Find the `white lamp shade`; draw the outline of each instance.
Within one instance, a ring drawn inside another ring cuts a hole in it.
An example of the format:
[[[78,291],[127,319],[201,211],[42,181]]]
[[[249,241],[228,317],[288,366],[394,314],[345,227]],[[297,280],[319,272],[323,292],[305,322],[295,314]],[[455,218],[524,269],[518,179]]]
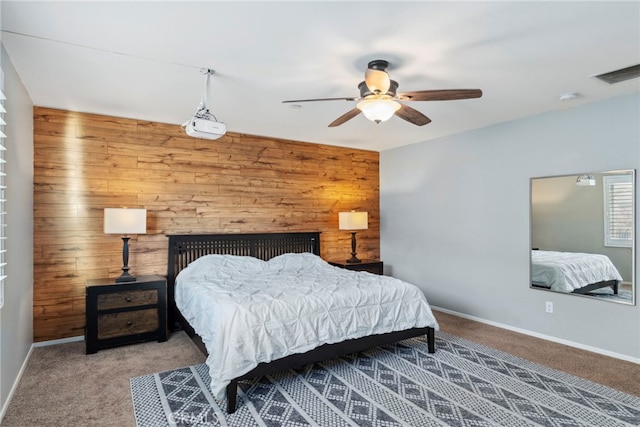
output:
[[[146,234],[146,209],[116,208],[104,208],[104,234]]]
[[[390,119],[401,106],[398,102],[388,99],[365,99],[357,104],[357,108],[361,110],[366,117],[370,120],[378,123]]]
[[[368,228],[368,212],[358,212],[352,211],[350,212],[339,212],[339,230],[364,230]]]

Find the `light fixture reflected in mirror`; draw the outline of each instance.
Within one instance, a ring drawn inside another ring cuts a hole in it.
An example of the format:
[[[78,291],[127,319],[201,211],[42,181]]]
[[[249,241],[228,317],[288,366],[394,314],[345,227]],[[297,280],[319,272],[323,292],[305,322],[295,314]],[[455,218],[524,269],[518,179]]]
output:
[[[596,182],[595,178],[591,175],[579,175],[577,179],[576,180],[576,185],[581,186],[595,186]]]
[[[378,98],[366,99],[358,103],[357,106],[369,120],[379,123],[390,119],[401,106],[399,103],[390,99]]]

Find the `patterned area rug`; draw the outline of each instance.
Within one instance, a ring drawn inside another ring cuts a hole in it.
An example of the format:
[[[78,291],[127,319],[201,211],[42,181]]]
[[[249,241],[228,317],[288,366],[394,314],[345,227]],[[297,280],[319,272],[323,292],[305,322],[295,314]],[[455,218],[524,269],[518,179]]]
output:
[[[130,379],[137,427],[163,426],[414,426],[640,426],[640,398],[587,381],[439,331],[436,338],[436,354],[428,354],[426,341],[421,338],[409,339],[396,344],[308,366],[240,384],[237,412],[230,415],[226,413],[226,401],[216,401],[208,391],[208,370],[205,364]]]
[[[613,294],[613,290],[609,289],[600,289],[586,294],[589,296],[592,296],[607,300],[614,301],[623,302],[631,304],[633,303],[633,296],[631,291],[625,290],[620,290],[617,294]]]

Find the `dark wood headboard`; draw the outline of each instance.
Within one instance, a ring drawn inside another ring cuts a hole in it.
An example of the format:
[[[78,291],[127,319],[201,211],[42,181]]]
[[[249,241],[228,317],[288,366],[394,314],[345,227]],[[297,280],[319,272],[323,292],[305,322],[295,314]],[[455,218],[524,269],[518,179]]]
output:
[[[216,254],[226,254],[244,256],[250,256],[265,260],[287,253],[302,253],[307,252],[320,255],[320,232],[293,232],[289,233],[222,234],[193,234],[169,235],[167,280],[168,292],[168,321],[170,329],[174,329],[176,320],[182,323],[182,317],[175,306],[174,293],[175,280],[178,273],[193,261],[205,255]]]

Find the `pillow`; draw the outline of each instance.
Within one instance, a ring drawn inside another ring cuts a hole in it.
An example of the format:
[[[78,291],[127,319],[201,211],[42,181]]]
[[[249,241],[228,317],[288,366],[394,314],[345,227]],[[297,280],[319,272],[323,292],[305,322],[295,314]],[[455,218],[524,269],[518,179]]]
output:
[[[267,268],[270,270],[279,270],[284,271],[291,270],[298,271],[311,268],[323,267],[328,266],[328,263],[318,256],[311,253],[287,253],[275,257],[267,261]]]
[[[220,254],[213,254],[203,256],[190,263],[181,273],[184,272],[190,275],[201,275],[207,273],[217,275],[227,275],[239,272],[257,272],[262,271],[265,267],[265,262],[255,257]]]

